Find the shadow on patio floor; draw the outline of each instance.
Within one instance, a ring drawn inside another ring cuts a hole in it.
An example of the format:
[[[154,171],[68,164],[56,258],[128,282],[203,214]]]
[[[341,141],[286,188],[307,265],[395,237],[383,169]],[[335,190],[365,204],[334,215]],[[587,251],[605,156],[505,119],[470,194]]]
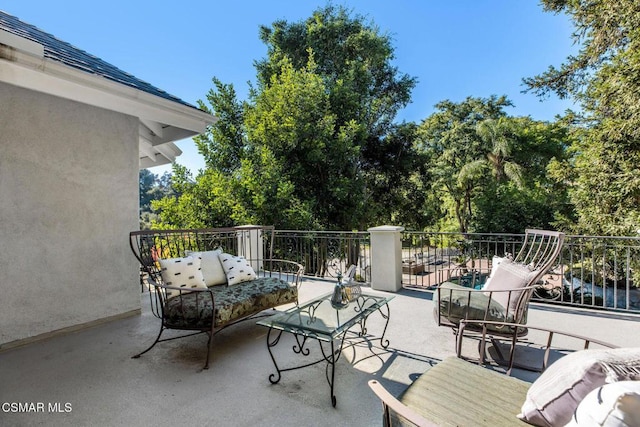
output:
[[[267,378],[275,371],[266,346],[266,328],[247,321],[224,330],[214,337],[215,343],[210,370],[201,371],[206,351],[206,334],[159,344],[139,359],[131,359],[132,355],[149,345],[158,333],[158,320],[149,313],[147,295],[142,296],[143,314],[0,353],[0,403],[43,404],[43,411],[13,411],[13,404],[0,409],[0,425],[24,426],[35,425],[152,425],[264,426],[381,426],[381,404],[367,386],[367,381],[375,378],[396,395],[423,372],[447,356],[454,355],[454,337],[450,329],[437,327],[432,314],[432,293],[402,289],[390,303],[391,318],[386,335],[390,342],[389,348],[384,350],[373,338],[382,331],[383,319],[375,313],[366,322],[370,340],[345,348],[337,365],[335,391],[337,406],[332,409],[324,363],[284,373],[278,384],[271,384]],[[529,322],[549,326],[567,325],[589,329],[595,337],[622,345],[640,345],[640,324],[637,317],[621,319],[596,317],[577,310],[558,312],[532,307]],[[279,364],[298,364],[301,357],[291,350],[296,340],[285,333],[277,348]],[[300,292],[300,300],[304,301],[331,291],[332,283],[306,280]],[[319,354],[316,343],[311,343],[312,357]]]

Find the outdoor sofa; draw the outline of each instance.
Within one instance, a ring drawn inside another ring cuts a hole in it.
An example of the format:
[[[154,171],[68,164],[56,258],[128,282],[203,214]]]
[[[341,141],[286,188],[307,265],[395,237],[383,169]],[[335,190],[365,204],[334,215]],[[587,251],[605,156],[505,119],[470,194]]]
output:
[[[209,334],[206,361],[203,369],[208,369],[213,341],[212,337],[223,328],[253,317],[262,312],[285,304],[298,303],[298,293],[303,267],[295,262],[271,258],[273,240],[273,227],[238,227],[183,230],[149,230],[130,232],[130,246],[141,266],[145,281],[148,285],[150,302],[153,314],[161,320],[160,330],[153,344],[133,357],[138,358],[160,342],[201,333]],[[186,335],[161,339],[162,333],[168,329],[192,331]],[[270,255],[266,259],[264,253]]]

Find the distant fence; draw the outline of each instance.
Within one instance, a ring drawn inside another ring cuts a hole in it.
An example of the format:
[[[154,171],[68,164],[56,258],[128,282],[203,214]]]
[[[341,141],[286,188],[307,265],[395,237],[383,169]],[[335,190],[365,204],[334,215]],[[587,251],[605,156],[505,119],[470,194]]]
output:
[[[563,250],[556,264],[543,278],[533,300],[551,303],[617,311],[640,312],[640,291],[636,285],[640,283],[640,238],[631,237],[581,236],[567,236]],[[402,235],[402,283],[404,287],[431,290],[444,281],[453,281],[463,285],[480,287],[490,271],[493,257],[517,253],[524,239],[524,234],[472,233],[440,233],[405,231]],[[339,272],[343,273],[351,264],[356,265],[356,279],[365,282],[371,281],[371,263],[370,238],[368,232],[274,230],[273,257],[297,261],[305,266],[305,275],[333,281]]]

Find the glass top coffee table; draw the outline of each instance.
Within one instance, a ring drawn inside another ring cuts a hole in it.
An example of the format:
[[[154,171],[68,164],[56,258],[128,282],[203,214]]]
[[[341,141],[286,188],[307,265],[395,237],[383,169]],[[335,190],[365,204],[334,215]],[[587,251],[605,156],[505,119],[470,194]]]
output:
[[[390,314],[388,303],[394,296],[376,296],[363,293],[345,307],[337,308],[330,303],[332,294],[328,294],[257,322],[258,325],[268,327],[267,342],[268,350],[277,372],[269,376],[269,380],[273,385],[280,381],[282,372],[299,369],[323,362],[327,362],[327,380],[330,386],[330,393],[332,406],[336,406],[336,398],[334,394],[335,365],[341,355],[347,333],[355,326],[360,326],[355,337],[363,337],[367,334],[366,323],[367,319],[373,312],[379,312],[385,321],[384,328],[379,339],[382,347],[387,348],[390,342],[383,337],[388,325]],[[297,366],[284,368],[280,368],[271,349],[279,343],[283,332],[292,333],[297,343],[293,347],[294,352],[303,356],[310,356],[310,350],[307,346],[307,341],[311,339],[317,341],[322,355],[320,359]]]

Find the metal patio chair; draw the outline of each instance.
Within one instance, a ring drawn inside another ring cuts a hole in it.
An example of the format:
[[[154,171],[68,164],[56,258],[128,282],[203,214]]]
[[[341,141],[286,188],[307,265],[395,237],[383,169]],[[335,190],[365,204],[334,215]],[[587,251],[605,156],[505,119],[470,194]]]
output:
[[[482,340],[489,339],[498,355],[498,362],[513,365],[514,351],[510,351],[509,361],[503,357],[498,344],[501,339],[509,339],[514,346],[518,339],[526,336],[528,331],[526,326],[529,303],[534,291],[543,275],[551,268],[562,250],[565,235],[561,232],[532,229],[527,229],[523,243],[517,255],[512,259],[508,257],[494,270],[483,288],[477,290],[447,282],[440,284],[437,289],[437,301],[434,313],[438,325],[452,328],[455,334],[462,333],[475,336]],[[465,328],[458,328],[462,320],[480,320],[494,322],[481,331],[471,323]],[[481,356],[484,360],[484,343],[480,343]],[[505,322],[519,326],[504,326]],[[526,366],[518,366],[526,369]]]

